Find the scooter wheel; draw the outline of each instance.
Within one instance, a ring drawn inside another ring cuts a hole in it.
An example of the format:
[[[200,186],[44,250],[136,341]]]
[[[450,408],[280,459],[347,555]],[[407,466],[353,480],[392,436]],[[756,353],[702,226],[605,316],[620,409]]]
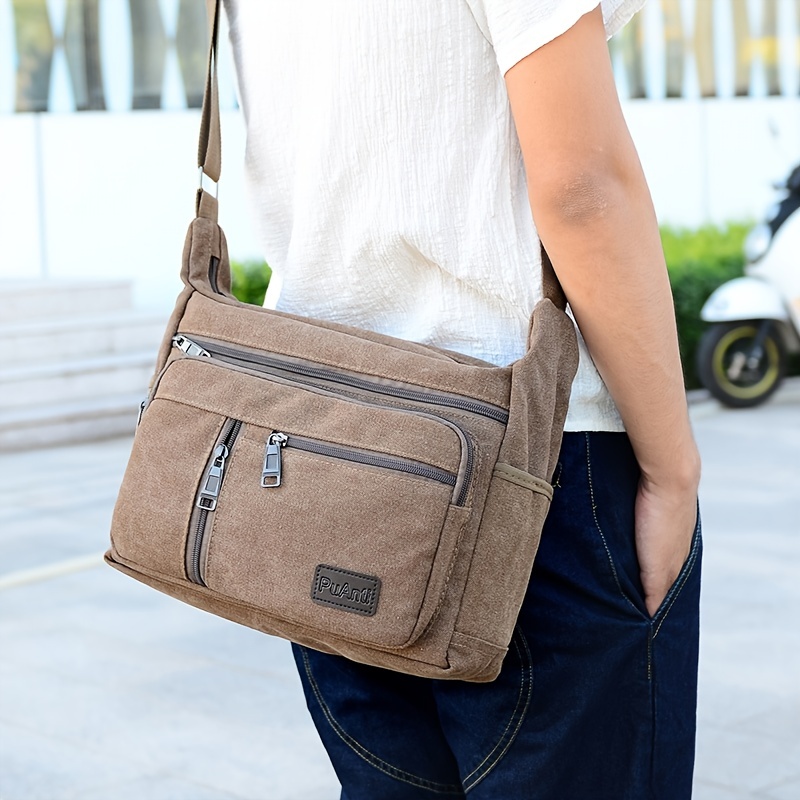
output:
[[[697,372],[702,383],[717,400],[730,407],[739,408],[756,406],[766,400],[779,386],[786,372],[787,354],[779,333],[774,325],[770,327],[765,337],[760,355],[752,352],[762,321],[742,321],[737,322],[714,324],[704,334],[697,350]]]

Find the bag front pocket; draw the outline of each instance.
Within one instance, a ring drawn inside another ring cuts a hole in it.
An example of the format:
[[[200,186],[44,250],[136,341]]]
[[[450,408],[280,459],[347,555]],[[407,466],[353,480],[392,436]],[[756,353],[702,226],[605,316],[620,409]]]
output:
[[[389,648],[407,645],[421,632],[436,612],[457,538],[457,524],[447,525],[457,474],[417,461],[249,426],[238,438],[219,498],[205,553],[203,575],[206,586],[243,602],[268,609],[281,618],[313,629],[335,631],[339,636]]]
[[[415,641],[434,617],[443,599],[464,520],[474,457],[471,442],[458,427],[429,413],[369,404],[279,379],[255,376],[203,358],[180,357],[165,367],[137,434],[136,457],[160,464],[166,506],[174,510],[170,525],[170,567],[163,574],[180,575],[219,594],[263,610],[279,621],[386,649],[402,648]],[[184,476],[173,477],[170,467],[175,458],[182,460],[189,446],[194,460]],[[162,418],[164,408],[177,409],[178,418],[169,427]],[[134,562],[152,566],[152,552],[142,561],[129,548],[128,557]],[[175,492],[183,499],[187,511],[176,511]],[[173,540],[173,530],[182,527],[180,548]],[[190,443],[179,441],[190,430]],[[152,535],[162,538],[164,525]],[[204,433],[195,432],[199,420]]]

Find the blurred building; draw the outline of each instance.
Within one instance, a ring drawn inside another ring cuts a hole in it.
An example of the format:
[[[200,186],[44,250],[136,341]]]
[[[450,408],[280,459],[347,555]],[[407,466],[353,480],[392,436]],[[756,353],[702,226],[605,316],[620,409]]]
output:
[[[202,0],[0,0],[0,139],[8,164],[0,197],[0,228],[6,256],[0,264],[0,277],[118,276],[133,279],[137,304],[166,308],[176,290],[176,263],[186,222],[191,215],[196,176],[194,158],[197,117],[204,81],[206,47],[205,10]],[[659,215],[664,222],[687,225],[758,216],[771,199],[771,184],[800,159],[800,0],[651,0],[610,46],[624,108],[651,185]],[[248,217],[242,181],[243,132],[235,101],[235,82],[228,57],[222,59],[225,154],[221,215],[235,258],[259,256]]]
[[[168,312],[180,287],[178,275],[184,233],[193,213],[198,176],[195,161],[198,114],[205,78],[206,42],[205,4],[200,0],[0,0],[0,151],[3,161],[0,201],[0,347],[5,355],[0,370],[0,451],[131,433]],[[800,160],[800,0],[653,0],[610,45],[620,94],[662,221],[689,226],[758,216],[772,198],[771,182]],[[224,161],[220,218],[234,258],[260,257],[250,224],[243,179],[244,136],[229,53],[224,52],[220,65]]]

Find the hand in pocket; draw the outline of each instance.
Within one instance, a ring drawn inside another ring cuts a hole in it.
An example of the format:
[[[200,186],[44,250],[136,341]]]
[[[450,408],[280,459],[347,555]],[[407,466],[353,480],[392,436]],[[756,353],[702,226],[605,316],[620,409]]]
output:
[[[655,615],[671,587],[676,580],[689,554],[694,531],[697,523],[697,488],[694,484],[680,488],[660,486],[642,477],[638,488],[635,511],[635,533],[636,547],[647,610],[651,617]]]

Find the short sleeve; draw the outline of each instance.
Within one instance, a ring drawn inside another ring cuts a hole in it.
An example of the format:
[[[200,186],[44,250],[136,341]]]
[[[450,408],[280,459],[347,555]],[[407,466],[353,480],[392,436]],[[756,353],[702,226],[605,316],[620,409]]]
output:
[[[608,39],[621,29],[644,4],[645,0],[467,0],[478,25],[495,50],[497,61],[502,74],[528,55],[571,28],[580,18],[600,5]]]

